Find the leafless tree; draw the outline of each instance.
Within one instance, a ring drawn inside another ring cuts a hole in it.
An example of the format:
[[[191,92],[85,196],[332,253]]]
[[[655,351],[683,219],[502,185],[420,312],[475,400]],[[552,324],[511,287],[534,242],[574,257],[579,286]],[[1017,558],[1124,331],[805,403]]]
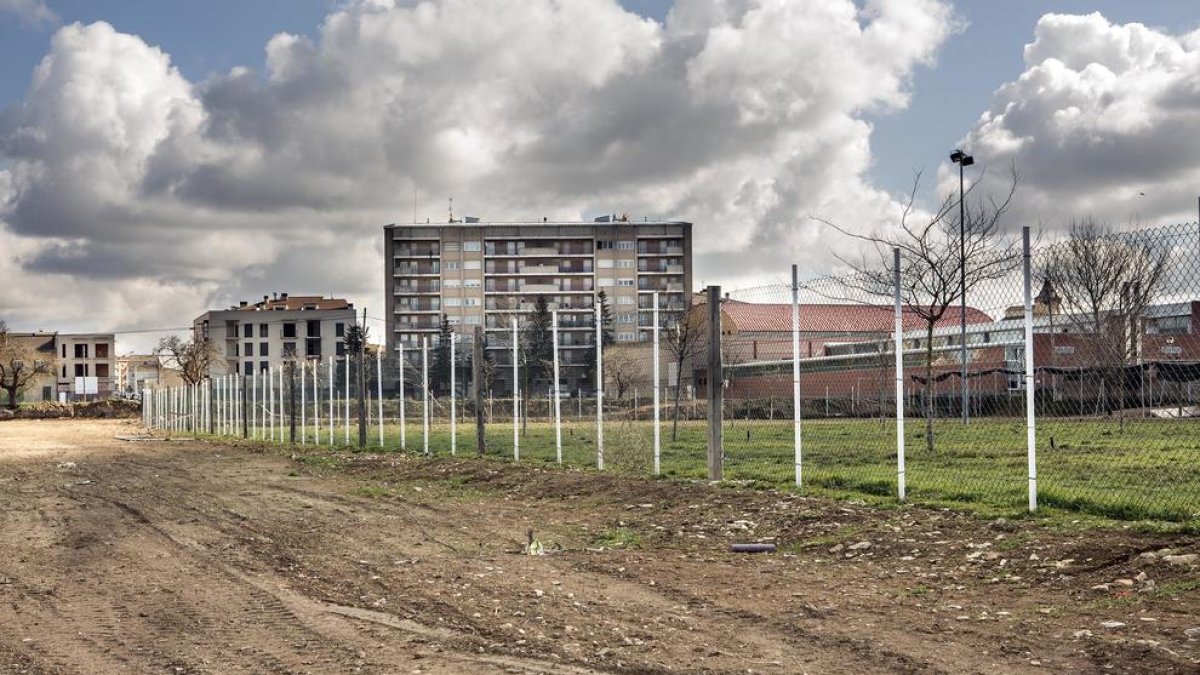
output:
[[[672,441],[677,440],[679,418],[685,366],[690,364],[702,351],[707,342],[706,336],[707,322],[705,318],[705,309],[701,306],[694,306],[672,310],[663,314],[665,329],[662,335],[666,351],[675,367],[676,378],[673,396],[672,429]]]
[[[1114,397],[1122,431],[1125,423],[1124,413],[1127,381],[1126,367],[1137,360],[1140,348],[1141,319],[1158,294],[1168,265],[1170,248],[1159,242],[1132,234],[1119,234],[1089,218],[1072,223],[1067,240],[1048,248],[1038,259],[1037,274],[1051,286],[1060,299],[1062,322],[1090,352],[1087,357],[1100,368],[1102,385]]]
[[[646,360],[649,353],[643,345],[621,345],[610,347],[606,350],[604,357],[604,373],[606,381],[611,383],[616,390],[618,399],[624,399],[627,391],[632,387],[635,380],[643,375],[647,369]]]
[[[0,388],[6,392],[8,409],[17,410],[20,395],[39,375],[52,372],[53,345],[49,355],[38,350],[38,341],[34,338],[18,337],[10,333],[5,323],[0,320]]]
[[[218,357],[217,349],[209,339],[198,337],[188,342],[176,335],[161,339],[153,353],[165,359],[164,366],[177,369],[185,383],[189,385],[196,384],[209,376],[210,368]]]
[[[1000,231],[1000,222],[1012,203],[1019,182],[1014,168],[1006,190],[998,196],[976,195],[982,180],[972,184],[963,196],[962,236],[958,222],[959,197],[957,193],[947,195],[932,213],[918,215],[914,205],[920,178],[918,174],[903,210],[899,226],[889,233],[860,234],[824,219],[816,219],[865,246],[866,252],[857,260],[839,257],[854,272],[842,278],[847,290],[890,299],[895,291],[893,251],[899,248],[901,256],[900,284],[901,302],[905,312],[920,318],[925,327],[924,352],[926,427],[926,447],[931,454],[935,451],[933,424],[934,400],[929,394],[933,376],[935,328],[962,299],[964,290],[969,297],[975,287],[1007,277],[1020,263],[1020,242]]]

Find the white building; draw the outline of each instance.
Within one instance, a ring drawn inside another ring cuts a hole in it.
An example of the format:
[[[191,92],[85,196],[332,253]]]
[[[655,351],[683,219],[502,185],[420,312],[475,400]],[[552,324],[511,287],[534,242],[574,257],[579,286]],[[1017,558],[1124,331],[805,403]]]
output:
[[[263,296],[263,300],[253,304],[245,302],[225,310],[212,310],[195,319],[193,328],[196,339],[208,339],[219,354],[210,371],[211,376],[239,373],[249,375],[280,364],[289,357],[317,360],[329,359],[344,355],[344,334],[355,321],[355,312],[352,304],[343,299],[317,296],[291,296],[283,292],[274,297]]]

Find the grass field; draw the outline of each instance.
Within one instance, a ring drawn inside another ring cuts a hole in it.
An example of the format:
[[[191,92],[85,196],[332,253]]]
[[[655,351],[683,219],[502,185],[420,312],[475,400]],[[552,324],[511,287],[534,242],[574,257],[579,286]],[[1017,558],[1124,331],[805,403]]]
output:
[[[1115,420],[1039,420],[1038,435],[1038,496],[1040,508],[1121,520],[1145,520],[1200,524],[1200,420],[1135,420],[1122,432]],[[906,427],[906,495],[911,502],[973,509],[995,514],[1019,515],[1027,508],[1028,492],[1026,441],[1023,419],[978,419],[965,426],[957,420],[941,419],[935,422],[935,453],[926,448],[923,422],[910,420]],[[897,484],[894,421],[835,419],[803,422],[802,491],[885,504],[896,502]],[[793,426],[790,421],[736,420],[725,423],[725,479],[781,487],[794,486]],[[608,421],[605,425],[605,469],[646,474],[653,472],[652,426],[649,422]],[[673,441],[669,421],[662,422],[661,474],[672,478],[706,478],[706,422],[681,422],[678,435]],[[596,467],[596,421],[586,418],[563,421],[563,463],[573,466]],[[556,462],[554,425],[542,420],[529,422],[520,435],[520,461],[550,463]],[[487,426],[487,455],[514,458],[512,423],[504,421]],[[451,453],[450,424],[443,420],[431,426],[428,451],[439,456]],[[474,454],[474,424],[458,424],[457,447],[459,454]],[[420,453],[424,447],[419,419],[406,424],[405,450]],[[383,448],[397,450],[401,447],[399,424],[386,425]],[[380,450],[378,426],[370,427],[367,439],[373,450]],[[338,446],[344,445],[345,433],[340,427],[334,437]]]

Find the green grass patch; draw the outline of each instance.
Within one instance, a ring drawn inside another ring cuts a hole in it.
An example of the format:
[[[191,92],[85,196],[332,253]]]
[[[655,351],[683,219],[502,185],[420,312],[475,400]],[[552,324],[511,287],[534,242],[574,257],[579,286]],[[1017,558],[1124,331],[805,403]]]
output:
[[[625,527],[618,527],[604,530],[596,535],[592,541],[593,545],[613,549],[639,549],[642,545],[642,541],[640,535],[633,530]]]

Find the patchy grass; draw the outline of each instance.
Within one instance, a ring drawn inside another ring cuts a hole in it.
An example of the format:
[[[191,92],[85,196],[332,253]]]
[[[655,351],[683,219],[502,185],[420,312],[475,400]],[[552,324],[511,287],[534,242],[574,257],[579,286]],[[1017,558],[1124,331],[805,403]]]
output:
[[[613,549],[638,549],[642,547],[642,541],[640,535],[635,531],[626,527],[618,527],[604,530],[593,536],[592,545]]]

